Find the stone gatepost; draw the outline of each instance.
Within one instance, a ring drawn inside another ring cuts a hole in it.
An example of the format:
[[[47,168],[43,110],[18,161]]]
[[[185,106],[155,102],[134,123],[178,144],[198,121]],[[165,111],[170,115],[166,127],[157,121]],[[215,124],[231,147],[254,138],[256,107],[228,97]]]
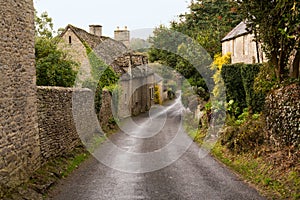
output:
[[[32,172],[40,166],[40,160],[39,158],[40,152],[38,130],[36,101],[36,80],[34,46],[34,9],[32,0],[24,0],[20,1],[12,0],[0,0],[0,92],[0,184],[0,197],[10,188],[18,185],[28,178]]]

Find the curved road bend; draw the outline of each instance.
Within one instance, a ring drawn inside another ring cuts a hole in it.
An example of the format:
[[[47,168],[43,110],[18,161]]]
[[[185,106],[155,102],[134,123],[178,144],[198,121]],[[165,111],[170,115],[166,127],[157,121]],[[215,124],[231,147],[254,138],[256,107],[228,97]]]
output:
[[[135,123],[140,126],[132,129],[124,124],[127,134],[121,131],[110,138],[111,142],[123,150],[123,153],[115,150],[111,150],[111,145],[109,141],[104,143],[96,151],[95,156],[102,159],[106,165],[103,164],[93,157],[84,162],[76,171],[65,180],[62,180],[54,190],[50,194],[50,199],[57,200],[139,200],[144,199],[151,200],[215,200],[228,199],[237,200],[251,200],[266,199],[259,195],[257,191],[246,184],[235,175],[222,165],[221,165],[209,155],[203,158],[199,158],[199,148],[186,134],[176,137],[178,130],[180,130],[180,116],[181,104],[177,101],[160,111],[160,116],[153,111],[151,121],[146,113],[134,118]],[[159,153],[149,157],[145,156],[135,156],[140,153],[144,154],[152,152],[157,152]],[[163,153],[159,152],[167,146],[172,146]],[[153,136],[153,130],[157,133]],[[113,166],[114,169],[105,165]],[[185,149],[187,144],[190,145]],[[154,170],[161,167],[161,169]]]

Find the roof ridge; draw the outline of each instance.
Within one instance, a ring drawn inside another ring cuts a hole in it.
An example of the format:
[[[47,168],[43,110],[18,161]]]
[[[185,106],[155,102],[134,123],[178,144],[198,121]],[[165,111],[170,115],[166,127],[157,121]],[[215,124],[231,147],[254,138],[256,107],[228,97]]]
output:
[[[246,34],[251,32],[249,29],[248,31],[245,21],[241,21],[238,25],[233,28],[221,41],[222,42],[228,41],[229,40],[234,39],[238,37]]]

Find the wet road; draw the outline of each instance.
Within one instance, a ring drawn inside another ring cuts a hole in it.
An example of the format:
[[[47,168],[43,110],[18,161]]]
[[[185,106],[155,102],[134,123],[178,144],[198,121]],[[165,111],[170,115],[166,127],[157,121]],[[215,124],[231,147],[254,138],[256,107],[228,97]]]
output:
[[[94,156],[81,165],[77,171],[65,180],[62,180],[50,195],[51,199],[58,200],[133,200],[139,199],[170,200],[174,199],[183,200],[198,200],[207,199],[211,200],[228,199],[246,200],[253,199],[265,199],[259,195],[257,191],[247,185],[222,165],[221,165],[209,155],[199,157],[202,151],[184,132],[181,127],[181,105],[177,100],[173,104],[161,109],[157,109],[150,112],[151,119],[147,113],[133,119],[133,121],[122,122],[122,131],[114,135],[94,152]]]

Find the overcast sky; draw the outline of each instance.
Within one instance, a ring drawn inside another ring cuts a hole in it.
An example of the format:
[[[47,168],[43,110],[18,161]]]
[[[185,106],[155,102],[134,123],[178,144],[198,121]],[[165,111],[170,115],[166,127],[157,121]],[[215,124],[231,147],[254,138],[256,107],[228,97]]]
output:
[[[51,18],[52,17],[56,30],[69,24],[88,30],[88,24],[99,24],[103,26],[103,35],[113,37],[113,32],[117,26],[122,27],[127,26],[131,31],[138,29],[153,28],[161,24],[169,25],[169,21],[176,19],[179,14],[186,12],[190,0],[86,0],[82,1],[66,0],[34,0],[36,10],[40,13],[46,10]]]

